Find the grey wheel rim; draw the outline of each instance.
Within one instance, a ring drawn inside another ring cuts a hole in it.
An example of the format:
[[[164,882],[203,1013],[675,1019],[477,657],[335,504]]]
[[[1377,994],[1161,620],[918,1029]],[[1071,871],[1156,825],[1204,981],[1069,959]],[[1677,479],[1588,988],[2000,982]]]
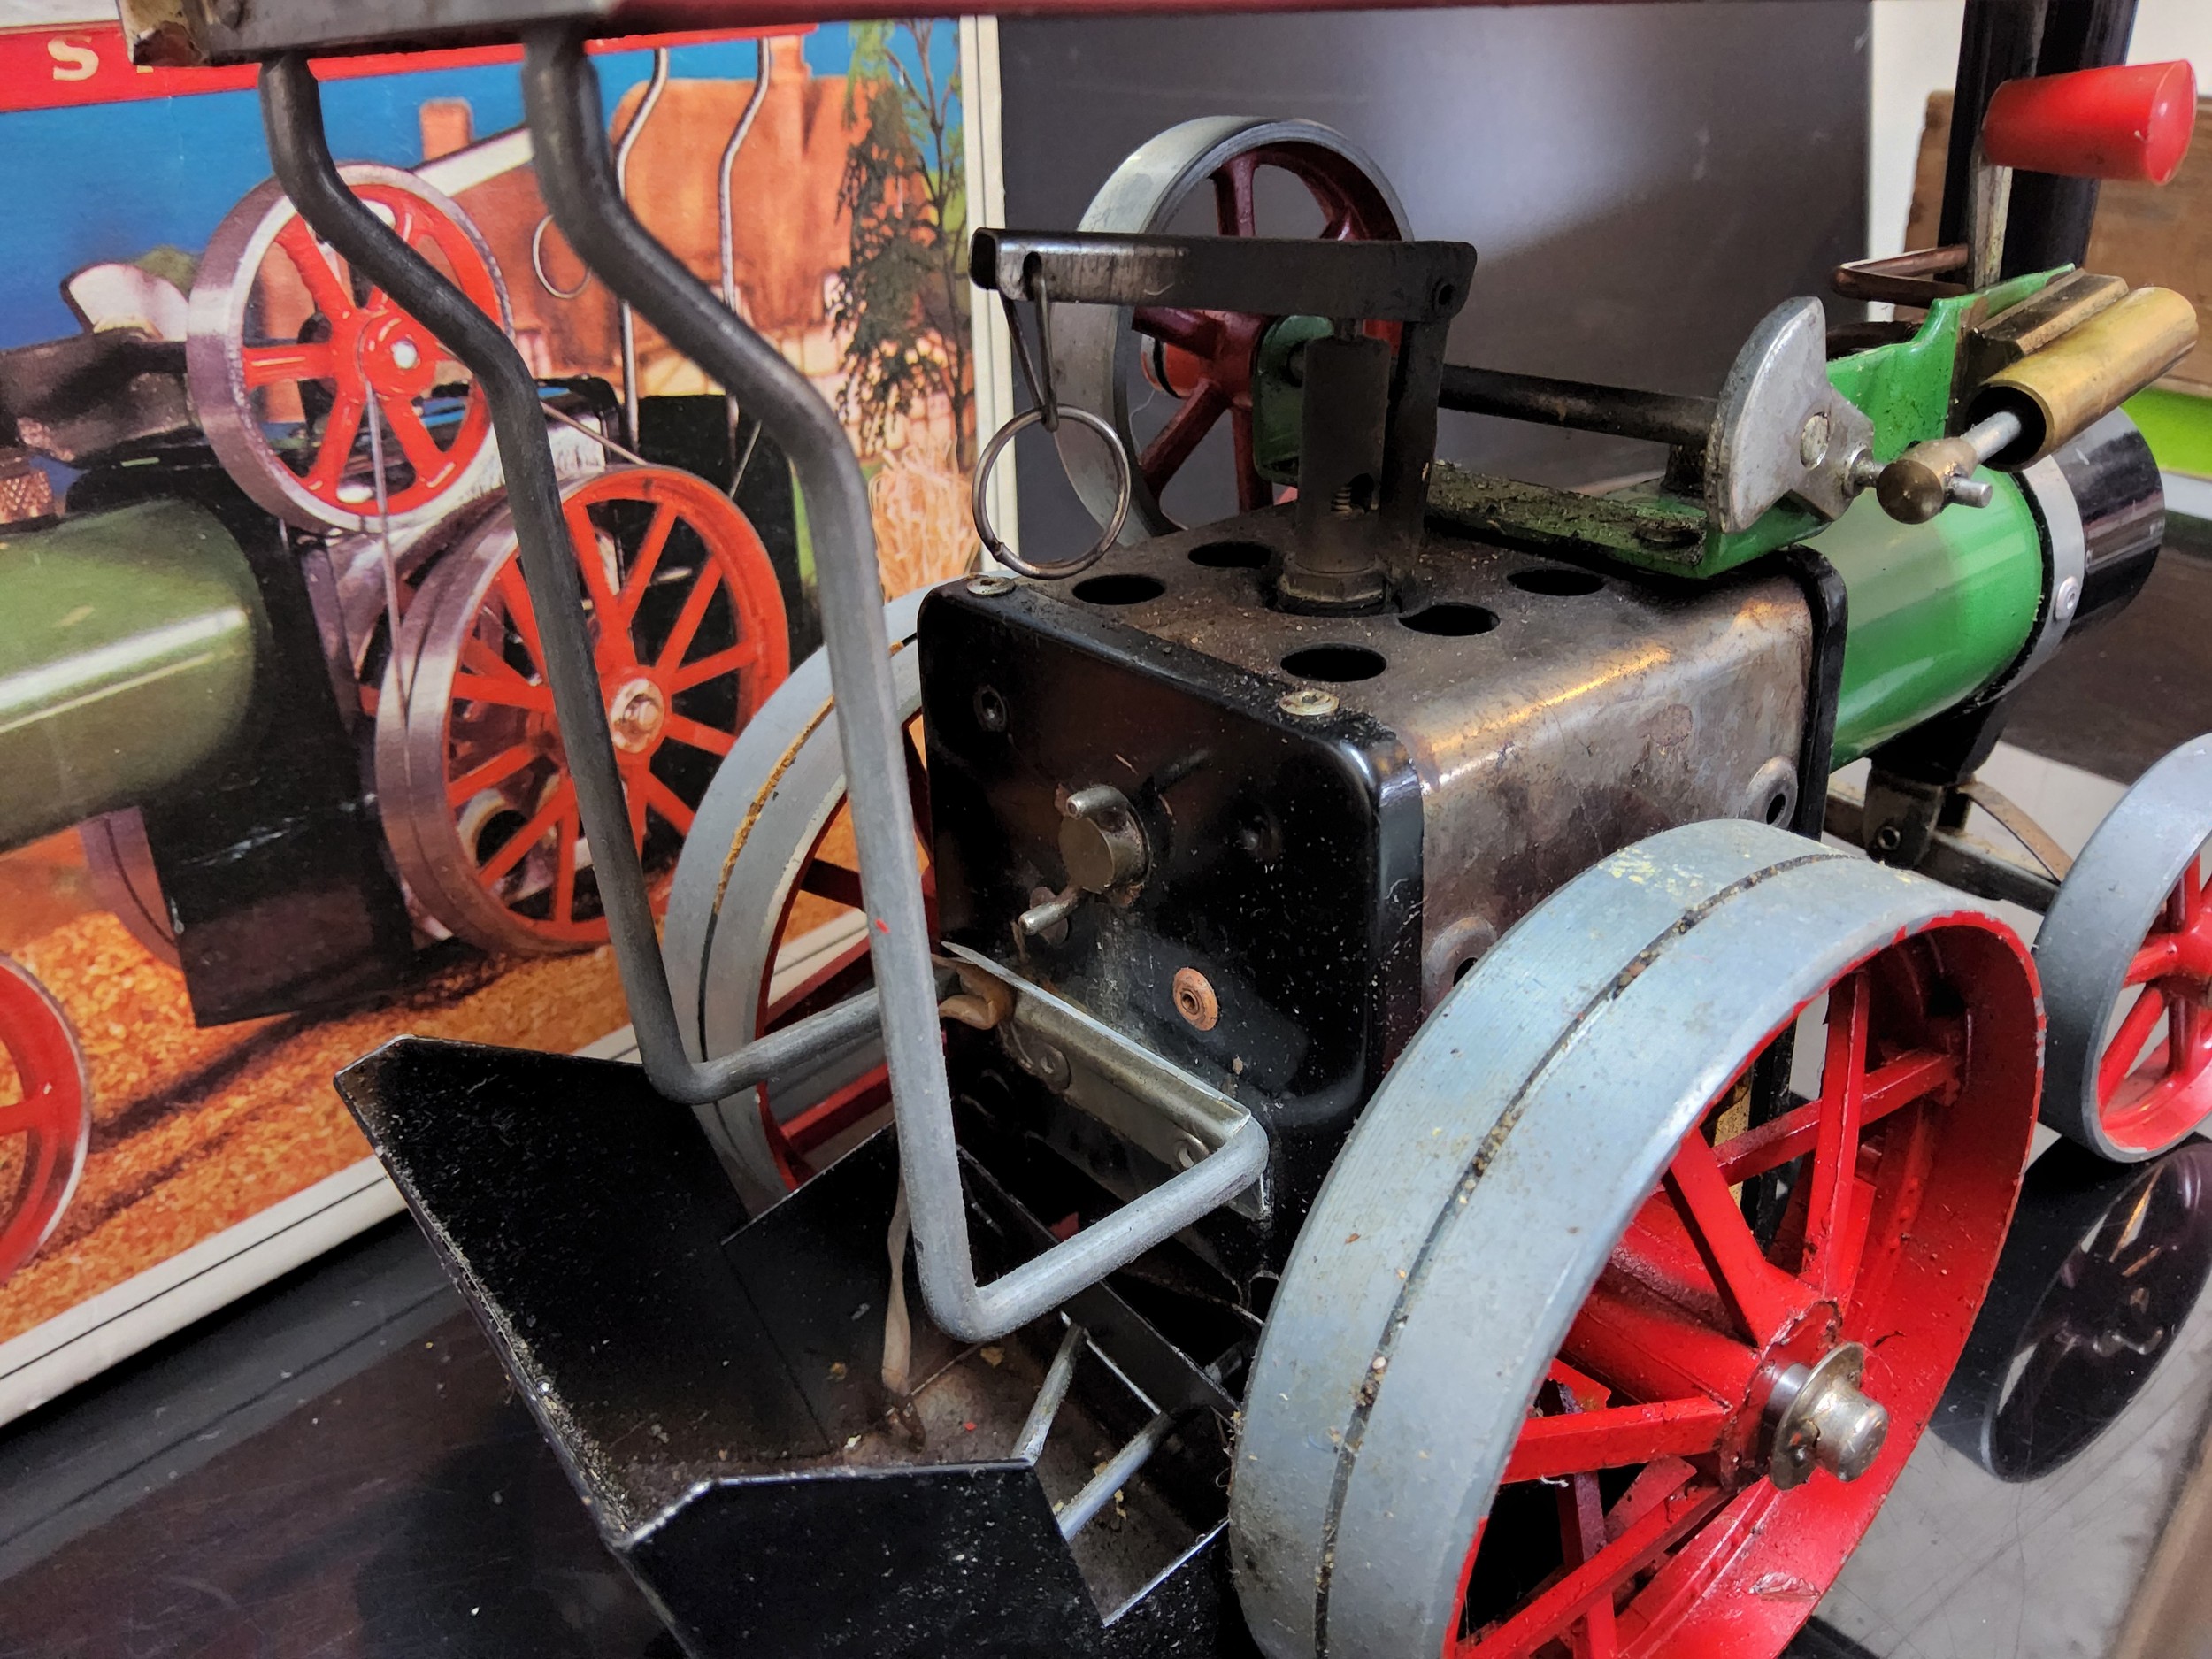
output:
[[[2047,1010],[2049,1048],[2041,1118],[2051,1128],[2105,1157],[2124,1163],[2142,1160],[2177,1143],[2194,1125],[2176,1127],[2148,1141],[2115,1135],[2099,1102],[2097,1073],[2113,1011],[2122,996],[2128,967],[2191,862],[2212,835],[2212,734],[2179,745],[2147,771],[2097,828],[2068,873],[2037,935],[2035,955]]]
[[[1344,135],[1317,122],[1241,116],[1196,118],[1164,130],[1125,158],[1094,196],[1078,227],[1085,232],[1154,234],[1164,231],[1194,192],[1233,157],[1269,145],[1309,145],[1342,157],[1363,173],[1386,204],[1401,236],[1410,234],[1407,215],[1394,188],[1370,156]],[[1060,400],[1109,421],[1130,457],[1138,454],[1130,421],[1127,378],[1137,360],[1129,309],[1068,304],[1056,310],[1051,370]],[[1095,440],[1071,429],[1058,439],[1063,466],[1086,508],[1102,528],[1114,520],[1121,489],[1120,471],[1102,455]],[[1118,539],[1125,546],[1179,528],[1139,472],[1131,481],[1132,501]]]
[[[298,215],[278,181],[271,178],[242,198],[212,234],[202,256],[189,297],[186,355],[188,387],[204,433],[229,474],[253,501],[288,523],[306,529],[370,530],[381,523],[373,502],[350,513],[311,494],[271,446],[245,381],[244,334],[257,279],[280,231]],[[454,224],[482,256],[496,294],[500,327],[511,330],[511,311],[503,278],[480,233],[454,201],[410,172],[385,165],[354,162],[339,170],[348,185],[374,184],[405,191]],[[390,529],[403,534],[430,526],[457,503],[481,495],[500,479],[496,445],[488,440],[474,460],[433,501],[390,517]]]
[[[1961,915],[1955,894],[1761,825],[1714,821],[1651,837],[1584,873],[1517,926],[1431,1016],[1361,1119],[1301,1233],[1263,1333],[1248,1394],[1229,1508],[1233,1567],[1248,1622],[1271,1659],[1449,1653],[1456,1638],[1461,1571],[1538,1386],[1620,1234],[1689,1130],[1754,1055],[1837,976],[1903,935]],[[2033,1056],[2018,1060],[2019,1156],[2026,1153]],[[2024,1029],[2032,1029],[2032,987],[2023,964],[2015,974]]]
[[[664,935],[664,955],[687,1046],[695,1060],[732,1050],[756,1035],[763,989],[775,970],[778,923],[810,851],[845,796],[844,765],[826,655],[818,650],[797,666],[740,734],[702,801],[676,868]],[[748,1208],[757,1214],[788,1194],[760,1118],[760,1097],[749,1089],[698,1109],[698,1116]],[[910,720],[920,707],[918,652],[912,648],[924,589],[893,601],[885,608],[899,721]],[[881,1064],[880,1052],[871,1045],[779,1084],[767,1102],[780,1120]]]

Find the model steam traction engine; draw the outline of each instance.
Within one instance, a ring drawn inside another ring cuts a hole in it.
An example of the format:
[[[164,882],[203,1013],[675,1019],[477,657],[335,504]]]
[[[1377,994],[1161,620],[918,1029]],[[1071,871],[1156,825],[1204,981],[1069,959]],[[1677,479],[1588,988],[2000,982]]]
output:
[[[1035,403],[1102,526],[1095,549],[1054,565],[984,539],[1009,567],[879,609],[859,474],[820,401],[627,214],[576,31],[529,30],[525,95],[551,211],[592,268],[765,420],[792,457],[818,533],[826,641],[738,739],[703,800],[657,940],[532,383],[500,331],[343,186],[303,61],[273,56],[262,88],[277,174],[309,223],[476,371],[499,435],[518,541],[646,1070],[403,1040],[350,1069],[341,1084],[617,1551],[692,1653],[1776,1654],[1832,1581],[1927,1422],[1991,1277],[2037,1117],[2112,1157],[2140,1157],[2187,1134],[2207,1109],[2202,842],[2212,830],[2212,748],[2193,743],[2152,770],[2067,872],[2004,860],[1962,833],[1969,803],[2004,814],[2054,865],[2065,860],[1973,778],[2009,686],[2141,586],[2160,537],[2158,476],[2117,403],[2189,348],[2196,319],[2177,297],[2074,270],[2032,214],[2004,231],[2005,162],[2170,171],[2193,103],[2156,71],[1966,88],[1959,246],[1840,273],[1849,290],[1924,311],[1875,339],[1830,337],[1817,303],[1785,303],[1752,334],[1716,399],[1664,397],[1448,366],[1442,337],[1475,279],[1471,248],[1417,240],[1379,173],[1340,135],[1308,123],[1191,122],[1132,156],[1074,234],[979,234],[972,270],[1013,312]],[[1671,446],[1664,475],[1598,496],[1458,473],[1432,462],[1440,406],[1632,433]],[[1234,421],[1241,512],[1202,527],[1172,524],[1159,493],[1221,418]],[[1303,182],[1330,234],[1292,241],[1251,235],[1255,173]],[[1141,339],[1178,411],[1140,455],[1124,389]],[[219,53],[320,44],[246,12],[202,31]],[[1187,196],[1211,192],[1222,236],[1159,235]],[[794,951],[802,892],[858,918]],[[2046,910],[2034,956],[1985,900]],[[1864,797],[1830,795],[1832,764],[1872,757]]]
[[[136,267],[96,266],[67,285],[88,331],[0,354],[0,437],[71,476],[62,501],[27,467],[8,498],[0,602],[9,621],[0,660],[0,849],[77,824],[100,895],[148,951],[181,970],[202,1025],[357,1002],[419,975],[427,948],[455,938],[488,951],[539,954],[593,946],[606,934],[558,733],[531,656],[534,630],[482,396],[428,331],[327,254],[273,182],[241,200],[215,230],[186,293]],[[788,667],[789,635],[779,570],[735,497],[743,456],[772,507],[783,467],[772,447],[724,449],[722,399],[649,399],[625,421],[603,382],[549,380],[541,388],[574,554],[603,597],[595,649],[634,787],[633,835],[653,865],[670,867],[717,761]],[[84,1064],[64,1012],[20,965],[0,957],[0,1039],[15,1060],[19,1094],[0,1115],[0,1140],[20,1148],[20,1179],[0,1191],[0,1279],[30,1255],[58,1223],[84,1159],[91,1106]],[[509,319],[503,276],[466,213],[431,180],[389,166],[354,165],[347,180],[491,318]],[[465,153],[440,163],[445,173],[484,165]]]

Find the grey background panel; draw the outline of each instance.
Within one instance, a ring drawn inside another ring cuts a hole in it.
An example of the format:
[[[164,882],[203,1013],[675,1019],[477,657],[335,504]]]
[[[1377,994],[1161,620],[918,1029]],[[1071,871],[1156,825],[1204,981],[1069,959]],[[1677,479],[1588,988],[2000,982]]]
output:
[[[1832,265],[1863,252],[1869,96],[1868,0],[1758,0],[1731,5],[1632,4],[1347,14],[1002,22],[1001,28],[1008,219],[1019,228],[1072,227],[1095,188],[1125,154],[1163,127],[1200,114],[1304,116],[1333,125],[1372,154],[1400,190],[1417,234],[1471,241],[1480,257],[1472,297],[1452,333],[1451,360],[1681,392],[1712,393],[1757,319],[1790,295],[1823,294]],[[1520,476],[1581,482],[1657,464],[1656,448],[1448,413],[1440,446],[1445,457]],[[1024,545],[1043,559],[1087,545],[1094,533],[1042,439],[1033,431],[1018,445]],[[1168,504],[1190,518],[1233,512],[1224,430],[1194,462],[1212,488],[1204,497],[1171,489]],[[1263,231],[1303,234],[1297,199],[1263,200]]]

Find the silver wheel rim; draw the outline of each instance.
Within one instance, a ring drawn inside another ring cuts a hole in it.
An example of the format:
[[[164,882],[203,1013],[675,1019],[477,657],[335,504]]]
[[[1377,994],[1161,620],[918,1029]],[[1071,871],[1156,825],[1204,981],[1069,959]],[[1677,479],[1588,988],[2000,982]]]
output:
[[[762,990],[775,970],[778,924],[810,853],[845,797],[844,767],[826,654],[818,650],[798,666],[756,714],[713,779],[677,866],[664,935],[664,955],[687,1045],[695,1059],[731,1051],[757,1035]],[[698,1109],[698,1116],[749,1209],[757,1214],[788,1194],[762,1123],[760,1097],[749,1089]],[[893,601],[885,608],[887,634],[898,648],[892,660],[897,720],[909,722],[920,708],[919,654],[912,646],[924,589]],[[785,1079],[768,1100],[780,1122],[880,1064],[880,1052],[869,1046],[807,1074]]]
[[[1156,234],[1164,230],[1195,190],[1231,158],[1271,145],[1310,145],[1343,157],[1363,173],[1386,204],[1401,236],[1410,234],[1407,215],[1392,186],[1369,155],[1340,133],[1317,122],[1224,115],[1191,119],[1162,132],[1124,159],[1094,196],[1078,227],[1086,233]],[[1088,411],[1109,423],[1130,458],[1140,454],[1130,422],[1127,376],[1136,364],[1137,347],[1128,309],[1067,304],[1056,309],[1051,369],[1060,403]],[[1058,439],[1062,463],[1079,496],[1102,528],[1114,521],[1124,483],[1118,468],[1102,456],[1098,444],[1070,432]],[[1179,528],[1131,461],[1131,501],[1118,537],[1126,546]]]
[[[245,333],[257,277],[280,231],[298,215],[280,184],[272,178],[244,196],[218,227],[203,254],[189,298],[186,360],[188,386],[204,433],[227,472],[253,501],[287,522],[305,529],[365,530],[380,522],[373,499],[350,513],[314,495],[273,449],[264,431],[245,379]],[[498,301],[497,323],[511,332],[511,311],[503,280],[480,231],[453,200],[407,171],[374,164],[355,163],[340,168],[349,185],[374,184],[405,192],[456,226],[485,260]],[[480,495],[501,476],[496,446],[488,436],[474,458],[431,501],[389,517],[394,531],[407,531],[433,523],[456,502]]]
[[[1432,1015],[1363,1114],[1299,1236],[1262,1337],[1247,1398],[1229,1509],[1233,1567],[1248,1622],[1271,1659],[1450,1653],[1456,1640],[1461,1572],[1540,1382],[1630,1217],[1656,1185],[1675,1148],[1752,1056],[1841,972],[1903,935],[1961,914],[1955,894],[1760,825],[1713,821],[1651,837],[1585,872],[1517,925]],[[2020,1156],[2025,1161],[2031,1081],[2022,1078]]]
[[[2108,1132],[2098,1099],[2097,1070],[2128,968],[2184,872],[2212,834],[2212,734],[2185,742],[2154,764],[2121,799],[2093,833],[2065,879],[2037,934],[2034,954],[2043,987],[2048,1022],[2048,1053],[2042,1110],[2044,1123],[2103,1157],[2128,1163],[2149,1157],[2185,1138],[2185,1128],[2151,1145],[2124,1145]]]

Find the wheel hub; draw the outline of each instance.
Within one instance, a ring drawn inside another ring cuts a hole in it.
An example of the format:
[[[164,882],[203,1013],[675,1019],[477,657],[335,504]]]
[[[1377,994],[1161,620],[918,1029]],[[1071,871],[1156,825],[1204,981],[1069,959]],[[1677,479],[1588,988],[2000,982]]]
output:
[[[609,723],[616,748],[626,755],[647,755],[660,743],[669,710],[665,694],[651,678],[641,675],[622,680],[614,689],[608,704]]]
[[[1793,1365],[1781,1373],[1765,1410],[1774,1428],[1767,1473],[1777,1487],[1786,1491],[1802,1483],[1818,1467],[1846,1482],[1856,1480],[1870,1470],[1886,1439],[1890,1423],[1886,1409],[1862,1391],[1866,1354],[1861,1344],[1847,1341],[1831,1350],[1812,1366]]]

